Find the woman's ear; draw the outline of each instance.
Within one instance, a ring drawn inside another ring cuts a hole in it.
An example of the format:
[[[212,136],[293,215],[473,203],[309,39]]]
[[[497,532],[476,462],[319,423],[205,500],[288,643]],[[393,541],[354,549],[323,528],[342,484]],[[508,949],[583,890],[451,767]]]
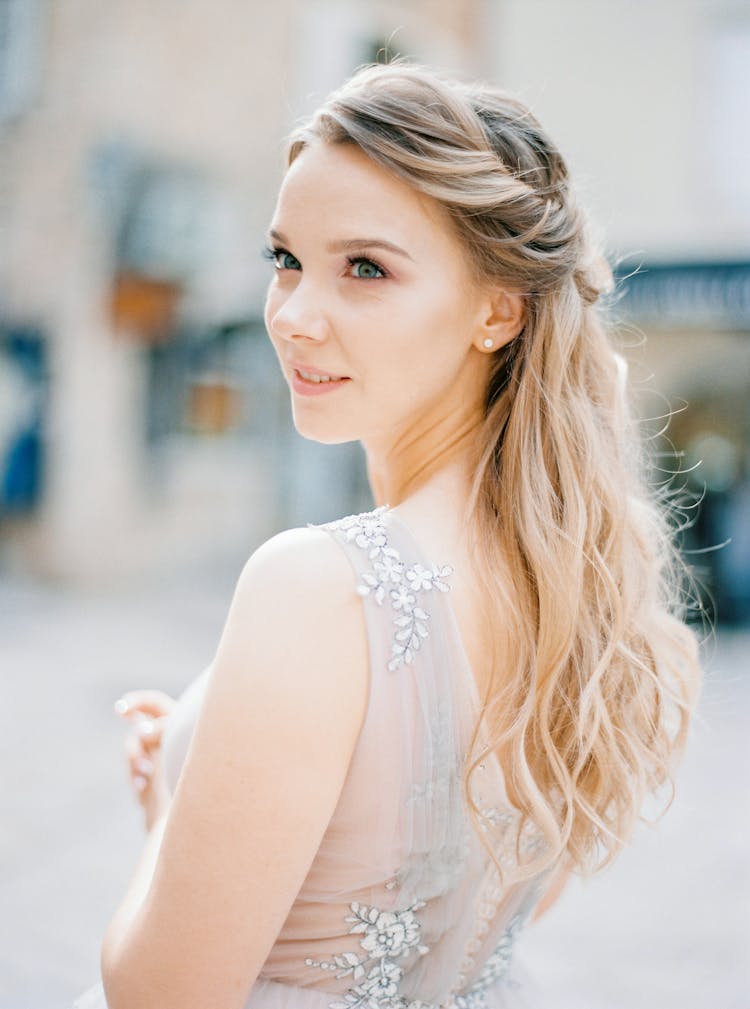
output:
[[[524,295],[504,289],[496,289],[485,301],[475,340],[475,346],[482,351],[491,352],[500,348],[512,340],[521,332],[526,320],[526,300]]]

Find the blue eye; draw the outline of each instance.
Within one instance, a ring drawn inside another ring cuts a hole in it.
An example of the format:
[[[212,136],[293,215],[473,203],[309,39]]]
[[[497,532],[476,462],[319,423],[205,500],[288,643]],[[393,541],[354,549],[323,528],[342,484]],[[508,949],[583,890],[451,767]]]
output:
[[[297,270],[301,269],[301,265],[297,259],[290,253],[284,250],[279,250],[278,254],[277,265],[279,269],[288,269]]]
[[[262,252],[263,258],[273,261],[277,270],[289,269],[296,270],[301,269],[301,265],[297,259],[291,253],[284,249],[279,247],[265,247]]]
[[[358,256],[360,257],[351,257],[347,259],[351,266],[358,268],[354,276],[358,279],[370,279],[374,280],[383,278],[387,276],[386,271],[378,264],[369,258]]]

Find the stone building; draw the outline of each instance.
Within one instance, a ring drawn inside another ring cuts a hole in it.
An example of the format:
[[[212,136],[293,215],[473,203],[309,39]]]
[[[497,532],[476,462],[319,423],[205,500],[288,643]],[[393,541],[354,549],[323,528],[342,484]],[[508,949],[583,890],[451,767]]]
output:
[[[631,293],[629,321],[648,331],[648,346],[630,350],[632,371],[654,371],[664,395],[700,400],[702,421],[685,438],[717,435],[730,443],[726,463],[739,473],[748,442],[749,361],[747,271],[750,258],[750,168],[746,132],[735,128],[748,87],[750,24],[741,4],[723,0],[665,0],[659,4],[613,0],[426,0],[411,3],[281,0],[273,5],[229,0],[76,0],[8,0],[0,9],[0,226],[5,239],[0,255],[0,472],[6,470],[0,502],[0,566],[74,580],[106,579],[209,557],[240,556],[280,526],[322,519],[369,502],[358,446],[320,447],[296,437],[260,319],[268,267],[259,254],[282,168],[283,134],[354,68],[385,49],[463,73],[484,75],[525,97],[569,157],[584,199],[607,236],[607,250],[625,271],[654,266],[674,271]],[[701,312],[685,297],[685,266],[708,269]],[[720,404],[739,403],[724,425]]]

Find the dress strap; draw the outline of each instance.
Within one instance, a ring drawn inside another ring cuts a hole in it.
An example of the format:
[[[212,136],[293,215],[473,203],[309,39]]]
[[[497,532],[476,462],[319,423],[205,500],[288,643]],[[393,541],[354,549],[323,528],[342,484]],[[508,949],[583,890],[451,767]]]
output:
[[[453,572],[452,566],[446,565],[427,567],[417,561],[409,562],[394,543],[388,526],[389,506],[383,505],[371,511],[352,515],[318,526],[334,534],[345,547],[359,577],[357,592],[364,597],[369,597],[391,617],[391,649],[387,667],[390,672],[413,663],[417,653],[430,634],[430,616],[425,605],[428,594],[434,592],[448,593],[450,586],[448,579]]]

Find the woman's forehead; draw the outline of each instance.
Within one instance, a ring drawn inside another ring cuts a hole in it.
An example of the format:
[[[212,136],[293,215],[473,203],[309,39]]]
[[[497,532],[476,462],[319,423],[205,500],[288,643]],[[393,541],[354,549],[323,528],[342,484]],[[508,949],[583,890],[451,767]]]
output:
[[[275,217],[277,230],[293,229],[295,221],[317,218],[326,222],[327,230],[339,230],[341,225],[355,228],[356,234],[383,237],[407,249],[422,241],[435,242],[441,232],[447,240],[450,236],[447,214],[438,203],[376,163],[360,148],[352,143],[336,144],[315,140],[303,149],[289,168],[282,182]]]

